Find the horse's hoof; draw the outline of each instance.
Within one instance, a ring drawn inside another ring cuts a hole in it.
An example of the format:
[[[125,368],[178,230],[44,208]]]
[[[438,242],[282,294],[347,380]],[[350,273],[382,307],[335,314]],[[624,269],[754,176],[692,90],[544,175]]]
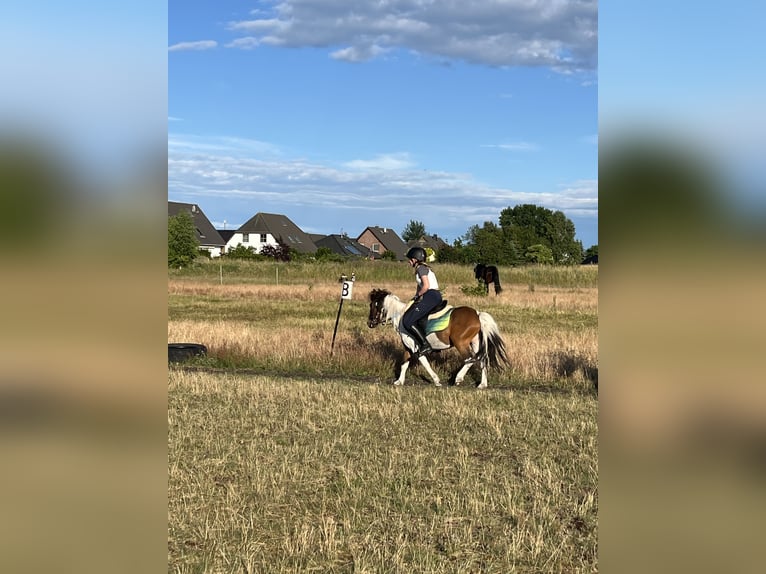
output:
[[[440,382],[436,381],[435,383],[434,381],[434,386],[439,387],[441,387],[442,386]]]
[[[396,380],[392,383],[395,386],[402,386],[403,384],[403,382]]]

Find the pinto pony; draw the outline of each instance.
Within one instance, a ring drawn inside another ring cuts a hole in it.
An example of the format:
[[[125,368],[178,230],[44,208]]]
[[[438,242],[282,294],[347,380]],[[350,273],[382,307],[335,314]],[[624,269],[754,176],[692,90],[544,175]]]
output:
[[[498,295],[502,290],[497,266],[491,265],[477,264],[474,269],[475,277],[478,281],[484,283],[485,293],[489,294],[489,285],[491,282],[494,286],[495,294]]]
[[[427,339],[433,350],[444,350],[454,347],[460,354],[464,363],[454,375],[454,384],[459,385],[464,379],[471,366],[478,362],[481,370],[481,379],[476,388],[482,389],[487,387],[487,367],[502,369],[509,364],[506,352],[505,345],[497,324],[491,315],[466,306],[448,307],[429,316],[425,331]],[[390,321],[406,347],[398,378],[392,383],[395,385],[403,385],[411,357],[414,356],[415,343],[401,323],[402,317],[409,304],[384,289],[375,289],[369,294],[370,305],[368,321],[369,329]],[[441,386],[439,376],[432,368],[426,356],[422,355],[417,359],[428,373],[436,386]]]

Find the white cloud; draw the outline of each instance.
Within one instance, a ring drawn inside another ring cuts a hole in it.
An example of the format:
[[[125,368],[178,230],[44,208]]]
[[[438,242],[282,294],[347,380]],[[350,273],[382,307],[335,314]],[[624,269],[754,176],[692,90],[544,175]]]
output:
[[[379,155],[370,160],[365,160],[359,159],[350,161],[344,164],[345,166],[355,170],[399,170],[413,168],[414,164],[407,153],[399,153],[397,154],[385,154]]]
[[[258,47],[261,43],[259,39],[251,36],[246,37],[238,38],[227,44],[226,45],[227,48],[252,49]]]
[[[182,42],[169,46],[168,51],[198,51],[212,49],[217,47],[217,42],[213,40],[203,40],[205,41]]]
[[[254,139],[225,136],[212,136],[200,137],[192,135],[180,135],[170,133],[168,137],[168,150],[180,153],[212,153],[216,152],[227,155],[259,154],[276,156],[281,154],[280,148],[273,144]]]
[[[370,46],[353,46],[337,50],[331,53],[330,57],[334,59],[352,62],[360,62],[369,60],[386,51],[386,50],[376,45]]]
[[[352,2],[333,0],[282,0],[267,16],[250,20],[230,22],[228,28],[234,32],[243,32],[263,43],[293,47],[323,47],[331,50],[331,58],[357,62],[372,58],[390,50],[402,49],[441,59],[452,59],[492,66],[544,66],[563,73],[582,71],[595,73],[597,65],[597,32],[598,10],[597,0],[481,0],[473,2],[458,0],[400,0],[396,2],[382,2],[375,0],[356,0]]]
[[[482,147],[493,148],[500,149],[506,151],[520,151],[522,152],[539,151],[540,147],[536,144],[527,142],[515,142],[513,143],[489,144],[482,145]]]
[[[534,193],[486,185],[463,173],[425,170],[417,167],[407,153],[382,154],[370,159],[355,159],[339,166],[269,154],[276,147],[264,142],[251,143],[248,153],[241,153],[245,146],[242,140],[219,138],[211,140],[174,135],[169,139],[168,162],[168,189],[171,200],[197,202],[214,218],[244,222],[258,211],[284,213],[302,227],[328,233],[358,223],[361,231],[368,225],[382,225],[402,229],[414,217],[413,207],[430,232],[454,239],[465,233],[470,225],[497,220],[502,209],[522,203],[529,203],[564,212],[568,217],[596,217],[598,210],[598,188],[596,180],[575,181],[545,193]]]

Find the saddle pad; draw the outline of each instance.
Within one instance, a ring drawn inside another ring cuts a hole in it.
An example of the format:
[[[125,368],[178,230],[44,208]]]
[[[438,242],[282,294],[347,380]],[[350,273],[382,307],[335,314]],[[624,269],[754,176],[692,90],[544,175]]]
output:
[[[450,319],[451,313],[454,308],[453,306],[448,306],[443,310],[431,315],[429,315],[426,327],[426,333],[441,331],[447,328]]]

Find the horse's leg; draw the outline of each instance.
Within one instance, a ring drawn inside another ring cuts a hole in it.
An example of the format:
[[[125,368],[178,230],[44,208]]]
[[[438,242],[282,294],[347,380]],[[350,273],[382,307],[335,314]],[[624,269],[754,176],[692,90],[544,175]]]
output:
[[[481,377],[480,382],[477,386],[478,389],[482,389],[487,388],[487,378],[485,361],[478,359],[477,357],[480,345],[479,336],[477,334],[465,348],[465,351],[461,350],[461,355],[466,356],[464,363],[455,376],[455,385],[461,384],[471,367],[478,362],[481,370]]]
[[[476,361],[476,356],[479,346],[479,339],[477,334],[469,343],[466,343],[455,342],[455,347],[463,359],[463,364],[456,374],[454,383],[456,386],[461,384],[471,367]]]
[[[404,359],[400,366],[399,377],[393,381],[393,385],[399,386],[404,384],[405,375],[409,366],[410,359],[410,355],[409,351],[405,351],[404,355]]]
[[[461,384],[470,368],[476,360],[470,357],[465,359],[464,363],[456,374],[454,383],[456,386]]]
[[[425,355],[421,355],[418,359],[420,363],[426,370],[433,381],[435,386],[441,386],[440,379],[436,372],[432,368],[430,364]]]
[[[481,375],[481,380],[479,384],[478,386],[477,384],[477,389],[483,389],[487,388],[487,379],[486,366],[484,361],[480,361]]]

